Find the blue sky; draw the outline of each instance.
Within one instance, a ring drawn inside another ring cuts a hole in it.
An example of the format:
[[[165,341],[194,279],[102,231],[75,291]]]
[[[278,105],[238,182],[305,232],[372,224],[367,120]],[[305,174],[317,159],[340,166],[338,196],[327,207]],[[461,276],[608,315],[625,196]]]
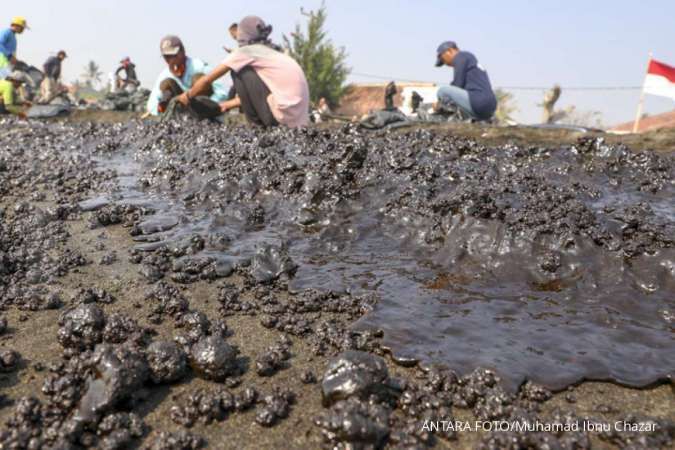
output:
[[[335,43],[346,47],[353,72],[381,75],[387,78],[447,82],[452,78],[451,70],[433,68],[435,47],[443,40],[453,39],[464,49],[474,52],[489,73],[494,86],[550,86],[557,82],[563,86],[560,107],[573,104],[581,111],[600,111],[605,124],[633,120],[640,91],[565,91],[565,86],[639,86],[644,76],[648,51],[658,59],[675,66],[675,2],[663,0],[641,2],[616,0],[534,2],[521,0],[470,2],[430,0],[407,1],[385,0],[327,0],[329,35]],[[67,82],[77,78],[88,60],[93,59],[107,72],[112,71],[121,58],[128,55],[136,62],[141,82],[150,85],[163,66],[157,45],[164,34],[174,33],[182,36],[189,53],[215,64],[225,56],[221,46],[231,44],[226,26],[248,14],[258,14],[274,26],[273,38],[280,42],[282,33],[292,30],[295,24],[303,20],[299,7],[310,9],[320,6],[321,0],[281,1],[248,0],[244,2],[203,0],[189,2],[172,0],[24,0],[4,5],[7,23],[12,15],[25,15],[32,29],[19,37],[19,57],[38,66],[51,54],[62,48],[71,55],[64,65],[64,75]],[[518,91],[513,91],[519,110],[515,118],[525,122],[537,122],[542,91]],[[645,110],[650,113],[673,110],[674,100],[647,96]],[[351,81],[379,81],[354,74]]]

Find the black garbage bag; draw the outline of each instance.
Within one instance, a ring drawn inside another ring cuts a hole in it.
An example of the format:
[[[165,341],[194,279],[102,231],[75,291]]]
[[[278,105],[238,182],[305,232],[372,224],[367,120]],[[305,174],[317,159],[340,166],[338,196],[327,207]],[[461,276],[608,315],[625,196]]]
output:
[[[16,65],[15,63],[14,69],[25,73],[29,76],[34,84],[34,87],[39,87],[44,78],[44,73],[34,66],[28,64],[22,61],[18,61]]]
[[[379,129],[394,123],[408,121],[408,118],[402,112],[397,109],[392,111],[382,110],[374,112],[370,114],[360,121],[359,125],[364,128],[371,129]]]
[[[47,105],[35,105],[31,106],[26,113],[27,118],[50,118],[68,115],[71,111],[71,107],[66,104],[49,104]]]
[[[106,94],[103,100],[100,101],[98,106],[103,110],[127,111],[132,112],[139,112],[145,110],[146,105],[150,94],[149,90],[142,88],[138,88],[132,92],[126,91],[120,91]]]

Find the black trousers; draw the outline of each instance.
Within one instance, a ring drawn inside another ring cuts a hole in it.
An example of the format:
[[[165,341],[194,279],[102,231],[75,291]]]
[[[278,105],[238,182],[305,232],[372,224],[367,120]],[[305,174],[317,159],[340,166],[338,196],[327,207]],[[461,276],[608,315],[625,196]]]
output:
[[[252,67],[246,67],[237,72],[232,71],[232,78],[234,87],[241,102],[241,110],[250,122],[265,127],[274,126],[279,125],[270,108],[267,99],[271,92]]]

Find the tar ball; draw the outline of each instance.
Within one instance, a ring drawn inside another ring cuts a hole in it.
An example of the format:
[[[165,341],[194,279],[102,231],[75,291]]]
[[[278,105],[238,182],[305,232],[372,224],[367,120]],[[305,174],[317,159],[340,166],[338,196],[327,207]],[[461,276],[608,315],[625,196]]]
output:
[[[230,375],[234,374],[237,368],[237,357],[238,351],[233,347],[226,343],[222,337],[218,336],[210,336],[202,339],[193,346],[191,351],[190,360],[191,366],[198,375],[204,378],[216,381],[222,381]]]
[[[187,356],[179,345],[170,341],[156,341],[149,345],[146,352],[146,356],[150,369],[150,376],[152,381],[157,384],[168,383],[174,382],[180,380],[186,374],[187,368]]]

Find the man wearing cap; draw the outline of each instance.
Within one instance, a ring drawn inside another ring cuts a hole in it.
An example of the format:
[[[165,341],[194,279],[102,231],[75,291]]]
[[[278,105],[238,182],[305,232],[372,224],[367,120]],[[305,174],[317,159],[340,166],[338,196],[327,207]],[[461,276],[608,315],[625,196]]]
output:
[[[121,80],[121,88],[129,90],[135,90],[140,84],[135,69],[135,64],[131,62],[130,57],[125,57],[120,61],[120,65],[115,72],[115,76],[116,80]],[[119,75],[123,70],[125,73],[125,77],[123,80]]]
[[[16,64],[16,53],[17,47],[16,34],[21,34],[24,30],[28,28],[27,23],[25,18],[18,16],[13,18],[10,27],[0,32],[0,71],[8,72],[9,71],[8,67]]]
[[[149,114],[156,115],[162,113],[168,104],[167,100],[172,95],[172,91],[167,90],[163,92],[161,87],[170,85],[162,82],[168,79],[174,80],[175,84],[183,91],[190,89],[195,81],[196,75],[209,73],[211,69],[208,64],[196,58],[188,57],[182,42],[177,36],[170,35],[163,38],[160,43],[160,51],[168,67],[162,71],[153,88],[147,103],[147,110]],[[221,83],[213,83],[210,99],[218,103],[227,99],[228,88]]]
[[[30,106],[30,102],[16,102],[16,92],[24,81],[24,74],[18,71],[14,71],[3,80],[0,80],[0,114],[6,114],[13,113],[18,114],[21,112],[16,108],[23,105]]]
[[[497,101],[486,71],[478,62],[476,58],[471,52],[461,51],[453,41],[446,41],[437,48],[437,56],[436,67],[447,66],[452,66],[454,70],[454,78],[450,86],[443,86],[439,88],[437,96],[440,105],[436,104],[436,109],[454,104],[473,119],[482,120],[488,120],[493,116],[497,106]]]
[[[238,24],[237,37],[239,46],[218,66],[210,73],[201,79],[188,91],[178,98],[181,103],[188,104],[191,98],[203,92],[210,85],[231,71],[237,97],[220,104],[223,112],[238,107],[246,116],[249,122],[266,127],[280,125],[295,127],[307,125],[309,121],[309,88],[304,72],[295,60],[281,52],[279,47],[270,42],[269,37],[273,28],[256,16],[247,16]]]
[[[62,62],[66,59],[67,55],[64,50],[60,50],[56,56],[50,56],[46,61],[43,66],[45,76],[49,77],[55,81],[59,81],[61,76]]]
[[[56,56],[50,56],[43,65],[43,71],[45,76],[40,85],[40,96],[39,103],[49,103],[59,92],[59,82],[61,75],[61,65],[63,61],[67,56],[66,52],[64,50],[60,50]]]

